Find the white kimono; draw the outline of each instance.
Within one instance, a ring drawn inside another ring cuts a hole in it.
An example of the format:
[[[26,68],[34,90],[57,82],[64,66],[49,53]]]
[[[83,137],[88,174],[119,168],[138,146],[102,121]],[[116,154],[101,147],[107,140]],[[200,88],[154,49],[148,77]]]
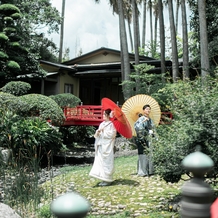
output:
[[[114,165],[114,147],[116,134],[116,130],[112,122],[110,121],[104,121],[100,124],[98,129],[104,129],[98,135],[97,130],[94,136],[95,138],[95,157],[93,166],[89,174],[91,176],[98,179],[103,180],[101,181],[111,182],[113,181]]]

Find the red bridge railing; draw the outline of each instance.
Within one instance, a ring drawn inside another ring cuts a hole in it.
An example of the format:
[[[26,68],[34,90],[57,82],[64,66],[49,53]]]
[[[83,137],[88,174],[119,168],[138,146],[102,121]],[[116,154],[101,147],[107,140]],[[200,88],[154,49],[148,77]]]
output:
[[[80,125],[99,126],[99,125],[103,120],[103,110],[101,104],[100,106],[92,105],[81,105],[83,106],[78,106],[74,108],[67,108],[69,107],[64,108],[65,121],[63,125],[64,126]],[[173,118],[173,116],[171,112],[163,112],[162,111],[160,124],[168,124],[172,123],[170,122]]]
[[[88,105],[81,105],[83,106],[78,106],[74,108],[67,108],[69,107],[64,108],[64,114],[66,119],[64,124],[65,126],[78,125],[89,125],[98,126],[103,120],[103,113],[102,106]]]
[[[160,124],[171,124],[172,123],[173,115],[171,112],[161,112],[161,117],[159,125]]]

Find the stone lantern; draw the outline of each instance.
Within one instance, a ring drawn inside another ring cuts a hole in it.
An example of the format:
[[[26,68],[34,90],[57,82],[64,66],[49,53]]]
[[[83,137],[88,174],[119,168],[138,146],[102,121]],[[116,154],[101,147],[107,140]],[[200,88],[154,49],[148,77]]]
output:
[[[212,204],[213,200],[213,195],[214,193],[211,187],[205,181],[204,183],[204,178],[205,174],[213,168],[214,164],[213,160],[210,157],[199,151],[197,151],[190,154],[183,159],[182,165],[187,171],[192,173],[193,177],[190,181],[186,182],[182,188],[181,214],[181,218],[210,218],[210,208]]]
[[[54,200],[51,204],[51,210],[55,217],[60,218],[82,218],[86,217],[87,214],[90,209],[90,205],[88,201],[85,198],[78,194],[73,192],[71,192],[61,196]]]

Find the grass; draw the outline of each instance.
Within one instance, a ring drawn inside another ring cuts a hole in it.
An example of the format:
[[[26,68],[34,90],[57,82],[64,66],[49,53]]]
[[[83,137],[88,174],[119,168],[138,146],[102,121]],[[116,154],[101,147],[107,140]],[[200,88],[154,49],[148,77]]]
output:
[[[183,180],[176,184],[167,183],[161,179],[156,175],[149,177],[138,177],[136,174],[137,156],[131,156],[127,157],[115,158],[115,169],[114,178],[115,180],[111,186],[103,187],[98,187],[99,180],[89,177],[89,173],[91,169],[92,165],[80,166],[66,166],[61,169],[62,174],[48,181],[41,186],[45,193],[42,199],[41,204],[44,211],[46,205],[50,205],[53,199],[67,192],[72,191],[78,192],[90,202],[91,206],[91,210],[86,217],[91,218],[112,217],[116,218],[129,217],[141,217],[145,218],[147,217],[151,218],[172,217],[176,218],[180,216],[178,211],[172,211],[172,206],[175,199],[181,192],[181,188],[183,184]],[[41,216],[32,216],[35,217],[50,217],[48,216],[43,216],[40,209],[38,213]]]

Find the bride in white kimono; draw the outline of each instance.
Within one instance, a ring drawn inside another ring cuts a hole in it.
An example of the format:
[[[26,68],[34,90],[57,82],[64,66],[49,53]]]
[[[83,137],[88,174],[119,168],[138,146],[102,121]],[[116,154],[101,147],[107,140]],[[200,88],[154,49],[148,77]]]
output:
[[[114,163],[114,148],[116,133],[117,133],[115,128],[113,124],[110,120],[110,117],[111,109],[108,109],[104,111],[103,118],[104,121],[100,124],[98,129],[96,131],[94,136],[95,138],[95,157],[93,166],[89,174],[91,176],[98,179],[102,180],[102,182],[98,185],[103,186],[105,186],[110,185],[112,181],[113,183]]]

